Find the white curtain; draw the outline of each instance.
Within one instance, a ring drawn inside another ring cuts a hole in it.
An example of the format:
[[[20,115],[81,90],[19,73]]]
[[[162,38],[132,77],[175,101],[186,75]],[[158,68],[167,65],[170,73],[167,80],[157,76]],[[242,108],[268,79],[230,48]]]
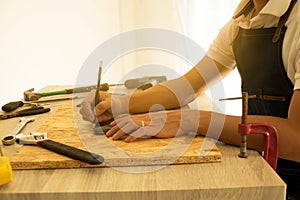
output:
[[[60,85],[64,84],[73,85],[82,65],[91,52],[104,42],[121,33],[143,28],[155,28],[171,30],[181,33],[190,38],[206,50],[222,25],[230,18],[238,0],[106,0],[0,0],[0,64],[2,77],[0,81],[0,104],[21,99],[23,91],[33,87],[37,90],[47,85]],[[137,67],[144,65],[158,64],[171,68],[179,74],[183,74],[192,67],[180,58],[163,51],[143,50],[128,54],[115,61],[103,80],[112,83],[117,82],[125,75]],[[93,76],[91,80],[97,80]]]

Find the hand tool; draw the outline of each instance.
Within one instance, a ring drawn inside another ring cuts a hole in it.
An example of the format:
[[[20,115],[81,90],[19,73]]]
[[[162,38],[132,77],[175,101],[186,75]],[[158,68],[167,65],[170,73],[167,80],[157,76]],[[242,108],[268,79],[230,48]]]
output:
[[[127,89],[133,89],[138,88],[143,89],[143,84],[145,88],[146,89],[147,89],[146,85],[147,86],[153,85],[161,82],[166,81],[166,76],[147,76],[138,78],[132,79],[130,79],[126,80],[124,84]]]
[[[22,101],[13,101],[15,102],[10,102],[2,106],[2,110],[6,112],[10,112],[18,108],[18,107],[22,107],[24,105],[29,105],[33,107],[37,106],[37,103],[26,103]]]
[[[242,95],[242,109],[241,124],[245,125],[246,123],[247,125],[248,108],[248,94],[247,92],[243,92]],[[241,141],[239,157],[244,158],[248,157],[247,152],[247,139],[246,134],[241,134]]]
[[[9,157],[4,156],[0,156],[0,186],[8,183],[12,181],[13,179],[12,173],[12,169],[10,164],[10,160]]]
[[[242,99],[243,101],[243,96],[239,97],[235,97],[227,98],[223,98],[219,99],[219,101],[232,100],[237,100]],[[248,98],[247,96],[247,99],[252,99],[256,98],[256,95],[248,95],[247,93]]]
[[[147,89],[151,85],[162,82],[166,80],[166,76],[148,76],[144,77],[126,80],[124,84],[110,84],[106,83],[100,84],[100,90],[103,91],[108,91],[110,86],[116,86],[125,85],[126,88],[131,89],[137,88],[140,87],[141,89],[145,88]],[[95,85],[91,86],[87,86],[61,90],[57,91],[48,92],[40,93],[35,93],[33,88],[27,90],[23,93],[25,102],[26,101],[35,101],[43,97],[56,95],[67,94],[79,93],[88,92],[94,89],[97,89]]]
[[[10,135],[3,137],[2,142],[5,145],[10,145],[14,144],[16,139],[16,135],[20,133],[20,131],[24,128],[27,123],[34,121],[34,118],[33,117],[29,118],[25,118],[23,117],[19,119],[20,121],[20,123],[11,131]]]
[[[12,173],[12,169],[10,164],[10,160],[9,157],[5,156],[4,155],[2,148],[2,146],[0,143],[0,186],[8,183],[12,181],[13,178]]]
[[[159,82],[157,80],[154,80],[146,82],[138,87],[136,88],[139,90],[145,90],[154,86],[158,84]]]
[[[24,105],[29,105],[33,106],[31,108],[37,107],[39,104],[43,103],[56,101],[69,100],[73,100],[77,99],[84,98],[83,96],[76,96],[72,97],[68,97],[58,98],[54,98],[41,100],[22,102],[24,101],[18,101],[10,102],[2,106],[2,110],[6,112],[10,112]]]
[[[100,96],[99,91],[100,93],[100,89],[101,83],[100,85],[101,80],[102,66],[102,62],[101,60],[99,64],[98,75],[96,88],[95,97],[95,107],[100,101]]]
[[[94,128],[94,134],[99,135],[105,135],[107,131],[108,131],[112,128],[111,127],[109,124],[113,121],[115,120],[113,118],[109,120],[104,122],[98,123],[100,122],[96,122]]]
[[[268,101],[284,101],[282,102],[286,101],[285,97],[283,96],[279,96],[263,95],[248,95],[248,99],[260,99]],[[241,99],[244,97],[231,97],[233,98],[229,98],[219,99],[219,101],[228,100],[234,100]]]
[[[99,123],[97,119],[98,118],[95,118],[94,133],[97,134],[104,134],[111,128],[108,124],[114,120],[107,121],[109,122],[105,122]],[[99,66],[98,72],[97,85],[95,95],[95,107],[100,101],[100,92],[99,94],[100,88],[101,79],[102,65],[102,61],[100,61]]]
[[[33,144],[63,155],[78,160],[91,164],[100,164],[104,162],[104,158],[102,156],[86,151],[54,141],[47,138],[47,133],[43,133],[35,132],[34,133],[30,133],[30,135],[25,135],[21,133],[16,137],[16,142],[19,144],[23,144],[28,145]]]
[[[96,86],[92,85],[94,86],[87,86],[74,88],[70,89],[66,89],[62,90],[49,92],[37,93],[33,92],[34,90],[34,88],[29,89],[27,90],[23,93],[24,97],[24,100],[29,101],[33,101],[37,100],[42,97],[52,96],[55,95],[68,94],[79,93],[88,92],[96,88]],[[108,91],[109,87],[110,86],[106,83],[100,85],[100,90],[104,91]]]
[[[14,118],[12,117],[26,116],[40,114],[45,113],[50,111],[50,108],[38,107],[32,107],[34,108],[23,109],[23,110],[8,114],[0,115],[0,119],[2,120],[5,119]]]
[[[238,132],[241,136],[241,143],[239,157],[244,158],[248,157],[247,152],[247,135],[252,134],[260,134],[264,135],[264,145],[263,156],[264,158],[275,171],[277,166],[278,152],[279,147],[278,134],[276,129],[273,125],[264,123],[247,123],[248,109],[248,101],[249,97],[247,92],[243,92],[242,95],[242,113],[241,122],[238,126]],[[238,98],[228,98],[225,100],[233,100]]]

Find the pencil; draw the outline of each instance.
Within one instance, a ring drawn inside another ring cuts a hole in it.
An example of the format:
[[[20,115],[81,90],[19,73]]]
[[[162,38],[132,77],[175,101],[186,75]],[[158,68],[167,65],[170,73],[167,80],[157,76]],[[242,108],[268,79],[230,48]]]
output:
[[[98,77],[96,90],[95,97],[95,107],[100,101],[100,93],[99,95],[100,87],[101,80],[102,66],[102,61],[100,61],[99,66],[98,73]]]

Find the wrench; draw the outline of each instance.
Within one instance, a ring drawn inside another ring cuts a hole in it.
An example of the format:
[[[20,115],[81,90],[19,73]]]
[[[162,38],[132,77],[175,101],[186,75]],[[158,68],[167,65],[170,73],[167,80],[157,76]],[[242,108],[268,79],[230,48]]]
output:
[[[3,137],[2,142],[5,145],[10,145],[14,144],[16,140],[16,136],[24,127],[27,123],[34,121],[34,117],[28,118],[23,117],[19,119],[20,123],[14,128],[10,134],[10,135]]]

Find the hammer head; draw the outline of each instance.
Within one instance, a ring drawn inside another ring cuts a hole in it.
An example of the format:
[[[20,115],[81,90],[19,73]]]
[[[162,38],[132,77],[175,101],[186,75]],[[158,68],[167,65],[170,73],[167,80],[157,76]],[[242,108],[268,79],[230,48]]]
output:
[[[27,90],[23,93],[24,95],[24,100],[27,101],[33,101],[37,100],[42,96],[38,93],[34,93],[33,90],[34,92],[34,88],[32,88]]]

